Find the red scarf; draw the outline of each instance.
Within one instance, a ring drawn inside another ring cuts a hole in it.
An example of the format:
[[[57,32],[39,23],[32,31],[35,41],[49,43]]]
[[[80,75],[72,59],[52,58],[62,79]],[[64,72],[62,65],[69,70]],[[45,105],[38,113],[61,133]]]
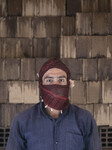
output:
[[[54,109],[59,110],[67,109],[69,106],[68,94],[69,90],[69,86],[67,85],[40,85],[40,94],[43,100],[44,100],[44,104],[49,106],[50,107]]]

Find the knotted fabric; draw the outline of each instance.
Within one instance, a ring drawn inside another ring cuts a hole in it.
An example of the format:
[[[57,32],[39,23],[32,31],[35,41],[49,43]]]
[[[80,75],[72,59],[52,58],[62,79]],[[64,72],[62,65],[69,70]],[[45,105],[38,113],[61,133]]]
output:
[[[70,76],[70,72],[69,70],[66,66],[61,60],[57,59],[51,59],[47,61],[42,67],[39,73],[39,80],[40,92],[40,96],[41,96],[43,100],[45,105],[47,105],[52,108],[57,110],[61,110],[66,109],[69,107],[69,101],[68,97],[69,89],[69,81],[71,74]],[[52,85],[43,85],[42,82],[42,78],[45,73],[50,69],[52,68],[57,68],[62,70],[66,72],[67,76],[67,85],[56,85],[58,84]]]

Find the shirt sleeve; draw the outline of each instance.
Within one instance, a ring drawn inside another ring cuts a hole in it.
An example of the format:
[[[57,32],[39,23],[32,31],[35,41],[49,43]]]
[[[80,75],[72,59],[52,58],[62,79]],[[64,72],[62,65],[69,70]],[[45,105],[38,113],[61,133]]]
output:
[[[6,145],[6,150],[26,150],[26,145],[25,147],[26,143],[25,145],[26,142],[24,136],[21,134],[23,134],[21,130],[19,122],[17,118],[17,116],[13,121],[10,129],[10,133],[8,138],[7,147]]]
[[[101,141],[99,137],[98,130],[98,126],[97,128],[96,122],[92,116],[90,114],[89,116],[86,123],[86,133],[84,137],[85,145],[85,150],[102,150],[102,146]]]

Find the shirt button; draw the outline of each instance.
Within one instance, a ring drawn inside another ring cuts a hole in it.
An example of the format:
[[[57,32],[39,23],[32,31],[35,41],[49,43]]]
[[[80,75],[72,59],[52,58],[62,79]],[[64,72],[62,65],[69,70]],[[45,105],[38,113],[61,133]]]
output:
[[[57,145],[58,143],[56,140],[55,144]]]

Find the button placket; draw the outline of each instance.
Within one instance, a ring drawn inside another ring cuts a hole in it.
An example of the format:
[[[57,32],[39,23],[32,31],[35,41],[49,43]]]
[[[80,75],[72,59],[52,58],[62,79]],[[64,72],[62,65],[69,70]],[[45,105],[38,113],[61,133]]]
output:
[[[55,123],[55,150],[57,150],[58,141],[57,136],[57,123]]]

